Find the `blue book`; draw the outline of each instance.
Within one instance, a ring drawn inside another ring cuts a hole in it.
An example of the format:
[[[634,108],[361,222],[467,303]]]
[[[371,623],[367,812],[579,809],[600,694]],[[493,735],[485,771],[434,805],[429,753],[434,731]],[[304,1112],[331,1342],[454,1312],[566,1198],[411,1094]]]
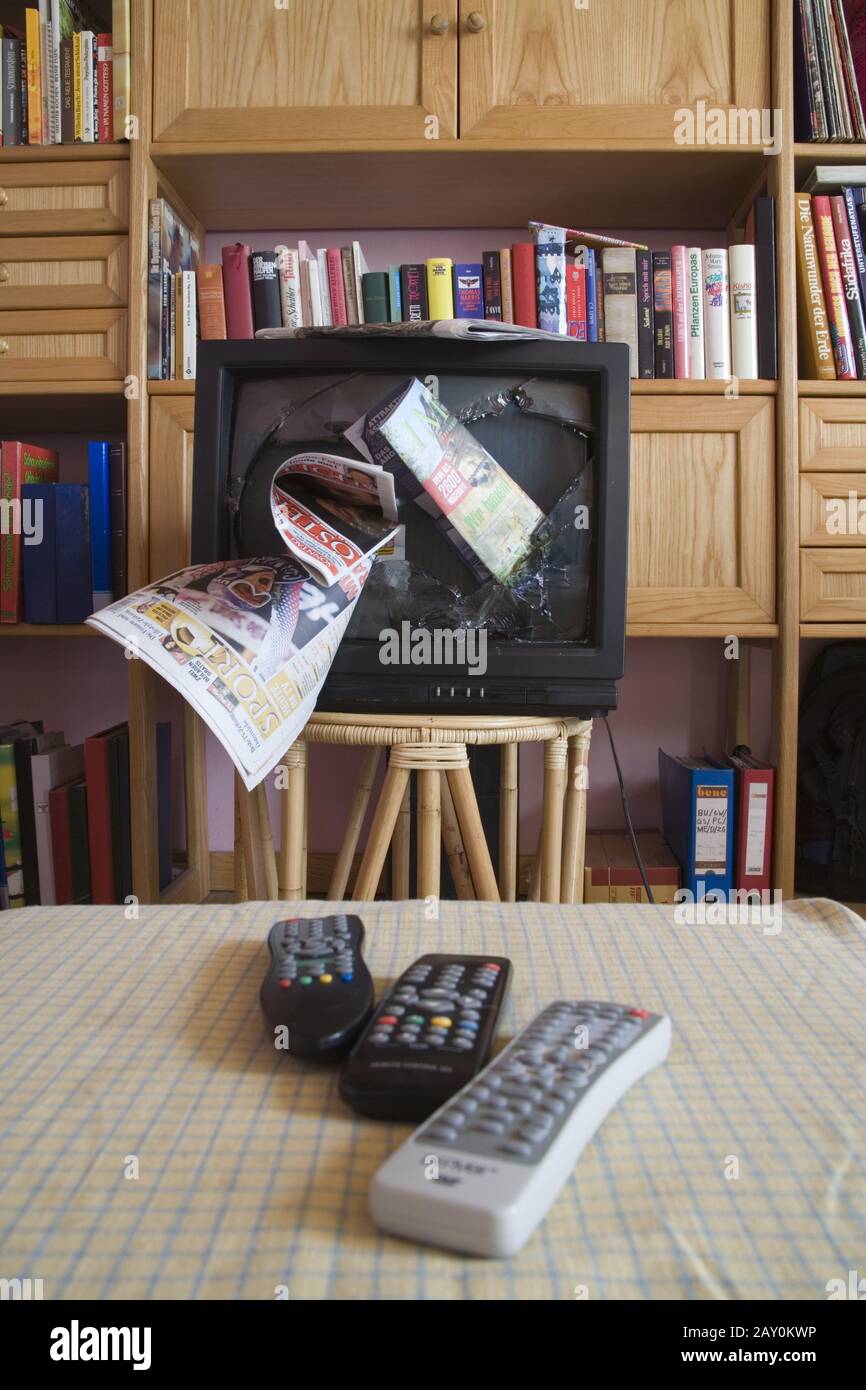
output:
[[[584,245],[575,247],[575,265],[585,267],[586,273],[587,333],[587,342],[598,342],[598,316],[597,273],[596,258],[594,249]]]
[[[400,265],[390,265],[388,269],[390,322],[402,322],[402,304],[401,271]]]
[[[57,623],[82,624],[92,612],[91,559],[88,488],[83,484],[54,484],[56,491],[56,527]]]
[[[462,263],[454,265],[454,293],[455,319],[484,319],[485,315],[483,285],[483,266],[479,263]]]
[[[565,229],[541,224],[532,224],[536,243],[536,264],[538,327],[544,331],[567,335],[566,274]]]
[[[660,749],[658,753],[663,836],[680,864],[682,876],[682,887],[690,891],[695,902],[709,895],[728,895],[733,887],[734,830],[734,771],[730,768],[714,768],[707,759],[670,756]]]
[[[22,541],[21,552],[24,617],[28,624],[53,624],[57,622],[55,541],[56,537],[56,483],[22,485]]]
[[[90,502],[90,524],[92,599],[92,611],[97,611],[113,602],[111,560],[110,471],[110,445],[106,442],[89,442],[88,447],[88,467]]]

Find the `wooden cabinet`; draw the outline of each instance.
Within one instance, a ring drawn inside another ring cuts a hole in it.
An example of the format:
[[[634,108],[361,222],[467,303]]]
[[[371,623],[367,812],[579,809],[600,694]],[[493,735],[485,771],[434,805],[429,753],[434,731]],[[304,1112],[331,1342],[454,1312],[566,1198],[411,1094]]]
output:
[[[866,470],[866,397],[842,398],[838,397],[820,398],[801,398],[799,410],[799,465],[802,472],[831,471],[838,472]]]
[[[801,619],[805,622],[866,622],[866,548],[848,549],[842,547],[835,549],[802,549],[800,553],[801,561]]]
[[[432,139],[456,136],[457,56],[457,0],[290,0],[282,5],[270,0],[154,0],[154,139],[161,141],[304,141]]]
[[[774,406],[771,399],[752,397],[733,400],[715,397],[635,398],[632,403],[631,475],[628,621],[633,630],[661,627],[675,632],[678,626],[724,627],[734,633],[753,626],[764,627],[775,622]]]
[[[57,162],[12,163],[0,165],[0,236],[29,235],[43,237],[55,235],[116,233],[126,231],[128,223],[128,165],[125,161],[95,159]]]
[[[127,241],[125,237],[0,237],[0,310],[92,308],[122,306],[127,303],[128,271]]]
[[[191,514],[195,401],[193,395],[173,396],[152,396],[150,403],[150,456],[149,503],[150,531],[149,576],[154,581],[190,563]]]
[[[800,474],[800,543],[805,546],[866,546],[866,473],[843,473],[818,472]],[[866,453],[862,460],[866,464]]]
[[[127,358],[127,316],[125,311],[116,309],[56,311],[45,310],[0,312],[0,382],[47,381],[93,381],[124,378]]]

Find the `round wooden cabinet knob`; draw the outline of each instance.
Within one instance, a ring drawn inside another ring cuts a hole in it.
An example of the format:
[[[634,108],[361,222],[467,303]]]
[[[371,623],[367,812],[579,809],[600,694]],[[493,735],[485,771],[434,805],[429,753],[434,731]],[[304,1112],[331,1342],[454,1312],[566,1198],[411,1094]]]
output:
[[[487,25],[487,20],[485,16],[479,12],[473,11],[467,16],[467,24],[469,29],[473,32],[478,33],[484,30]]]
[[[8,339],[0,339],[0,355],[6,354],[9,350],[10,345]]]
[[[437,36],[443,36],[448,32],[449,26],[449,21],[447,17],[438,13],[433,15],[430,21],[430,27],[433,34]]]
[[[4,283],[8,281],[10,277],[10,271],[8,266],[4,264],[0,264],[0,283]]]
[[[0,188],[0,208],[6,205],[8,201],[8,196],[7,192],[4,188]]]

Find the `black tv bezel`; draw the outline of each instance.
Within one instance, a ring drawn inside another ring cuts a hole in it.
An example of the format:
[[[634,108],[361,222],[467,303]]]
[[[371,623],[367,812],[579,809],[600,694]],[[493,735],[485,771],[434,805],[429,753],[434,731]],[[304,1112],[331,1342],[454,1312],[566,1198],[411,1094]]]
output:
[[[316,372],[393,374],[400,377],[494,373],[594,377],[597,532],[596,537],[594,643],[488,641],[488,668],[483,678],[464,669],[419,670],[405,665],[382,667],[377,643],[344,639],[319,698],[318,708],[370,712],[407,707],[439,712],[489,712],[591,716],[616,707],[616,682],[624,672],[628,537],[630,390],[628,348],[622,344],[587,344],[564,338],[561,342],[515,337],[504,342],[454,340],[421,335],[402,337],[357,337],[212,341],[199,344],[196,391],[191,556],[193,565],[232,557],[231,521],[225,504],[235,387],[241,375]],[[537,674],[540,653],[548,655],[543,675]]]

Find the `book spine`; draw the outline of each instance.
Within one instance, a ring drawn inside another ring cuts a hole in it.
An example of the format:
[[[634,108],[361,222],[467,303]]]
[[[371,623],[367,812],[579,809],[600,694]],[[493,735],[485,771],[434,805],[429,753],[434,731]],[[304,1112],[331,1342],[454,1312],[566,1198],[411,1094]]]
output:
[[[344,326],[348,324],[348,318],[342,267],[342,258],[341,251],[337,248],[328,248],[327,257],[328,278],[333,321],[334,326]]]
[[[282,326],[295,329],[303,326],[301,304],[298,249],[281,244],[275,248],[278,268]]]
[[[687,325],[689,374],[692,379],[705,379],[705,360],[704,309],[702,273],[702,254],[700,248],[689,248],[687,254]]]
[[[130,37],[131,29],[130,0],[112,0],[112,33],[113,67],[112,77],[114,108],[114,136],[116,140],[128,139],[130,135],[127,124],[130,113],[131,77],[130,60]]]
[[[57,491],[56,502],[57,521],[56,542],[56,570],[63,578],[57,593],[57,621],[62,624],[82,624],[92,611],[90,519],[88,487],[77,484],[56,484]]]
[[[73,120],[74,138],[77,143],[83,140],[83,94],[82,79],[83,75],[82,42],[82,36],[79,31],[75,31],[72,36],[73,56]]]
[[[60,48],[61,90],[60,106],[61,122],[61,141],[65,144],[72,144],[75,138],[74,117],[73,51],[71,38],[62,38]]]
[[[112,831],[110,762],[111,758],[110,740],[105,736],[85,738],[85,770],[87,793],[87,821],[92,901],[98,904],[111,904],[114,900],[113,837]]]
[[[150,200],[149,211],[148,256],[148,310],[147,333],[148,357],[148,379],[157,380],[162,379],[162,252],[161,248],[163,205],[159,198]]]
[[[676,245],[671,250],[672,274],[672,304],[675,375],[677,379],[688,379],[690,375],[690,364],[688,334],[689,304],[688,277],[688,249],[683,245]]]
[[[99,101],[98,78],[98,35],[93,32],[91,40],[91,80],[93,141],[98,143],[99,135]]]
[[[360,325],[359,309],[354,271],[354,260],[351,246],[341,248],[342,272],[347,319],[348,325]]]
[[[536,250],[533,243],[519,243],[512,246],[512,273],[514,289],[514,306],[515,322],[525,327],[538,328],[537,303],[536,270],[535,262]]]
[[[774,380],[778,376],[776,258],[775,198],[762,196],[757,198],[754,206],[758,329],[758,342],[759,374],[761,379]]]
[[[536,229],[536,278],[538,326],[541,330],[562,334],[567,334],[565,229],[542,225]],[[485,314],[489,319],[497,317],[486,303]],[[485,301],[487,297],[486,265],[485,261]]]
[[[595,252],[593,248],[586,246],[579,246],[575,248],[574,261],[575,265],[585,268],[586,299],[587,305],[588,342],[599,342],[598,307],[596,262]]]
[[[480,263],[455,264],[454,271],[454,286],[455,318],[472,320],[484,319],[483,277],[483,269]]]
[[[56,483],[58,455],[54,451],[41,449],[15,441],[3,441],[0,445],[0,499],[5,505],[6,515],[12,517],[12,524],[0,530],[0,623],[19,623],[21,616],[21,557],[22,525],[15,523],[15,514],[20,515],[23,487],[27,484]]]
[[[109,459],[112,591],[115,599],[123,597],[128,593],[127,565],[127,469],[126,446],[123,442],[110,445]]]
[[[22,39],[17,42],[16,50],[19,62],[19,102],[18,107],[20,114],[20,133],[19,144],[26,146],[32,143],[30,139],[27,50],[26,41]]]
[[[450,320],[454,318],[454,307],[452,282],[453,274],[453,262],[447,258],[438,257],[427,260],[426,266],[429,315],[431,320]]]
[[[57,905],[70,905],[73,899],[72,878],[72,853],[69,820],[69,789],[66,785],[50,789],[48,795],[54,881],[54,900]]]
[[[170,378],[174,380],[181,380],[182,370],[182,342],[183,322],[182,299],[182,281],[181,272],[172,274],[170,282],[171,306],[170,330],[171,336],[171,357]]]
[[[638,374],[641,379],[653,379],[655,370],[654,363],[654,327],[652,253],[648,251],[637,251],[636,257],[638,300]]]
[[[2,64],[3,142],[5,146],[15,146],[21,142],[20,75],[19,48],[18,41],[4,36],[0,42],[2,46]]]
[[[111,520],[110,497],[110,444],[99,441],[93,441],[88,444],[88,480],[90,503],[91,567],[93,598],[93,611],[97,611],[114,601],[111,586]]]
[[[406,264],[401,267],[401,294],[403,309],[403,320],[410,322],[427,321],[428,315],[426,285],[426,267],[419,264]]]
[[[22,576],[24,620],[33,624],[57,623],[55,552],[56,521],[55,500],[55,484],[25,484],[22,488],[22,511],[26,532],[23,538],[22,553]]]
[[[856,371],[859,379],[866,377],[866,325],[854,251],[852,232],[845,197],[838,195],[830,198],[830,203],[837,253],[848,314]]]
[[[706,379],[729,380],[732,374],[730,306],[728,253],[726,248],[714,248],[703,251],[703,271],[704,313],[706,359]]]
[[[324,319],[321,290],[319,282],[319,268],[317,258],[310,254],[301,254],[301,274],[306,277],[309,290],[309,299],[312,321],[312,326],[323,326]],[[364,321],[359,309],[359,323]]]
[[[41,49],[41,35],[38,9],[26,8],[25,14],[28,114],[29,137],[27,142],[31,145],[39,145],[43,143]]]
[[[173,275],[169,268],[169,262],[163,257],[162,279],[163,299],[163,352],[162,379],[169,380],[174,379],[175,359],[175,312],[176,294]]]
[[[606,341],[625,343],[629,350],[629,374],[632,379],[638,376],[638,319],[636,269],[636,254],[633,250],[616,248],[604,248],[602,255],[602,263],[606,317]]]
[[[597,341],[602,342],[607,340],[605,312],[605,306],[604,279],[601,258],[598,253],[594,253],[595,257],[595,286],[597,333]]]
[[[250,275],[250,246],[240,243],[222,247],[223,285],[225,302],[227,335],[229,339],[250,339],[254,337],[252,294]]]
[[[508,323],[515,323],[513,276],[511,252],[510,248],[502,248],[500,252],[500,269],[502,293],[502,321]]]
[[[60,54],[61,33],[60,20],[60,0],[48,0],[49,19],[47,24],[48,76],[50,116],[51,143],[62,143],[62,92]]]
[[[358,314],[358,321],[361,326],[365,321],[363,302],[363,293],[362,286],[363,276],[369,269],[358,241],[353,241],[351,245],[351,264]]]
[[[97,61],[98,85],[98,142],[113,142],[114,137],[113,128],[114,109],[113,104],[112,72],[113,66],[112,35],[103,33],[98,35]]]
[[[383,272],[366,272],[362,278],[362,289],[365,323],[389,323],[388,286],[388,275]]]
[[[94,139],[93,108],[93,36],[92,31],[83,31],[81,35],[81,76],[82,142],[87,143],[93,143]]]
[[[812,214],[812,198],[807,194],[796,194],[795,198],[796,210],[799,344],[801,361],[800,374],[814,380],[835,380],[835,368]]]
[[[256,330],[282,326],[282,318],[276,253],[271,251],[257,251],[252,254],[251,265],[253,296],[254,320]]]
[[[731,350],[733,375],[744,380],[758,378],[758,352],[756,290],[755,248],[747,243],[729,247],[731,339]]]
[[[653,310],[655,341],[654,352],[655,378],[674,378],[673,310],[671,254],[667,252],[656,252],[652,254],[653,266]]]
[[[858,285],[860,290],[860,298],[861,302],[866,310],[866,250],[864,246],[863,234],[858,213],[858,204],[854,189],[849,186],[842,189],[846,207]]]
[[[567,267],[567,323],[568,335],[578,341],[586,342],[588,330],[586,294],[586,270],[584,266],[571,265]]]
[[[482,259],[484,278],[484,291],[485,319],[495,321],[503,321],[503,312],[502,289],[500,255],[498,251],[484,251],[482,255]]]
[[[319,248],[316,253],[323,326],[330,327],[334,324],[327,252],[326,248]]]
[[[197,339],[196,284],[196,272],[183,270],[180,274],[182,289],[181,301],[182,323],[182,354],[180,376],[182,380],[194,380],[196,375]]]
[[[818,256],[822,274],[837,380],[856,380],[856,368],[841,271],[837,254],[830,201],[826,195],[816,195],[812,200],[812,207]]]
[[[225,340],[227,336],[223,288],[222,267],[218,264],[199,265],[196,275],[198,296],[198,318],[202,341]]]
[[[399,265],[390,265],[388,270],[389,282],[389,297],[390,319],[392,323],[402,322],[402,301],[400,269]]]

